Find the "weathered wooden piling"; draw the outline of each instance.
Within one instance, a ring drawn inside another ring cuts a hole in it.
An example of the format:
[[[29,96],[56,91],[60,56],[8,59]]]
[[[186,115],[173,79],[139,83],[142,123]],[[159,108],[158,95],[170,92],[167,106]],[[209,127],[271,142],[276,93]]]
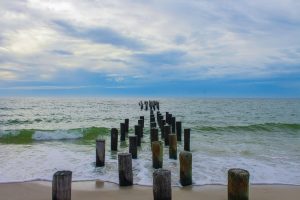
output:
[[[144,127],[144,120],[145,122],[144,116],[140,116],[140,118],[143,122],[143,129]]]
[[[105,140],[101,139],[97,139],[96,142],[96,167],[101,167],[105,165]]]
[[[141,119],[138,120],[138,125],[140,125],[143,129],[144,127],[144,121]]]
[[[164,138],[165,146],[168,146],[169,144],[169,134],[171,134],[171,129],[170,125],[165,125],[164,128]]]
[[[158,141],[158,129],[154,127],[155,128],[151,128],[150,133],[150,135],[151,145],[153,141]]]
[[[156,122],[151,122],[150,125],[150,130],[152,128],[156,128]]]
[[[129,136],[129,153],[131,153],[132,157],[132,159],[137,159],[137,136]]]
[[[130,186],[133,184],[133,180],[132,163],[132,155],[129,153],[119,153],[118,156],[118,161],[119,179],[119,185],[122,186]]]
[[[72,176],[72,172],[70,171],[58,171],[53,175],[52,186],[52,200],[71,200],[71,192]]]
[[[181,121],[177,121],[176,123],[176,127],[177,141],[181,141],[182,139],[181,140],[182,134],[182,125]]]
[[[250,175],[248,171],[247,170],[235,168],[236,169],[232,169],[228,170],[228,200],[248,200],[249,198],[249,177]]]
[[[126,134],[125,131],[126,133],[125,128],[125,123],[120,123],[120,141],[125,141],[126,135]]]
[[[162,168],[163,164],[163,145],[161,141],[154,141],[150,144],[152,144],[152,164],[153,168],[158,169],[158,168]]]
[[[171,119],[171,121],[172,133],[175,133],[176,131],[176,117],[173,116]]]
[[[112,128],[111,131],[111,151],[117,151],[118,149],[118,129],[114,128]]]
[[[184,129],[184,150],[186,151],[190,151],[190,129]]]
[[[141,126],[139,125],[135,125],[135,134],[137,137],[137,146],[141,146]]]
[[[170,159],[174,159],[177,160],[177,138],[176,134],[169,134],[169,157]]]
[[[161,128],[160,126],[161,132],[161,138],[163,139],[165,136],[164,128],[165,124],[165,120],[163,119],[161,123]]]
[[[187,151],[183,151],[179,153],[180,167],[180,182],[182,186],[192,185],[192,153],[191,153]]]
[[[171,200],[172,198],[171,178],[171,171],[164,169],[158,169],[154,171],[153,176],[153,192],[154,200]]]
[[[150,123],[153,122],[155,122],[155,118],[154,115],[151,115],[150,118]]]
[[[129,129],[129,119],[125,119],[125,131],[128,135]]]
[[[170,125],[171,125],[172,114],[169,113],[166,119],[166,123]]]

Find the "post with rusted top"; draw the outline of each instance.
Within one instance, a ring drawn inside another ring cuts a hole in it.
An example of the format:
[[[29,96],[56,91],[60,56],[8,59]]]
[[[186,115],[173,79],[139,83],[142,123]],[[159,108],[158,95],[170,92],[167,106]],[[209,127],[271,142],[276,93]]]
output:
[[[183,151],[179,153],[180,167],[180,182],[182,186],[192,185],[192,153],[191,153],[187,151]]]
[[[125,131],[127,135],[129,131],[129,119],[125,119]]]
[[[174,159],[177,160],[177,138],[176,134],[169,134],[169,157],[170,159]]]
[[[118,161],[119,179],[119,185],[122,186],[130,186],[133,184],[133,180],[132,163],[132,155],[129,153],[119,153],[118,156]]]
[[[179,121],[176,122],[176,127],[177,141],[181,141],[182,131],[182,123]]]
[[[162,168],[163,164],[163,145],[161,141],[156,141],[152,142],[152,164],[153,168],[158,169],[158,168]]]
[[[72,176],[72,172],[70,171],[58,171],[53,175],[52,186],[52,200],[71,200],[71,192]]]
[[[164,169],[158,169],[154,171],[153,176],[153,192],[154,200],[171,200],[172,198],[171,178],[171,171]]]
[[[247,170],[235,168],[236,169],[230,169],[228,172],[228,200],[248,200],[249,198],[249,173]]]
[[[190,151],[190,129],[184,129],[184,150],[186,151]]]
[[[135,134],[137,137],[137,146],[141,146],[141,126],[139,125],[135,125]]]
[[[169,134],[171,134],[171,127],[169,125],[165,125],[164,128],[164,135],[165,137],[164,138],[165,146],[168,146],[169,144]]]
[[[137,159],[137,136],[129,136],[129,153],[131,153],[132,157],[132,159]]]
[[[125,141],[126,136],[125,129],[125,123],[120,123],[120,141]]]
[[[158,141],[158,129],[156,128],[151,128],[150,132],[150,136],[151,144],[153,143],[151,142]]]
[[[117,151],[118,149],[118,129],[114,128],[112,128],[111,131],[111,151]]]
[[[96,167],[101,167],[105,165],[105,140],[99,139],[97,139],[96,142]]]

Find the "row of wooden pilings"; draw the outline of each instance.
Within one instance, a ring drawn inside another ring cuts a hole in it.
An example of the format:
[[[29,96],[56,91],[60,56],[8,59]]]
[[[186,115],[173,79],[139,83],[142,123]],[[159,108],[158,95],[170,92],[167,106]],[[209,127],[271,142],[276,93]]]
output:
[[[156,108],[158,110],[160,109],[159,105],[159,101],[154,101],[148,100],[150,101],[143,101],[145,102],[141,101],[139,103],[140,109],[143,110],[143,109],[147,111],[148,110],[148,106],[150,110],[154,110],[155,112]]]
[[[152,108],[150,111],[150,138],[152,154],[152,165],[155,170],[153,174],[153,194],[154,200],[172,200],[171,171],[166,169],[162,169],[163,165],[163,142],[165,146],[169,146],[169,159],[177,159],[177,141],[182,141],[182,125],[180,121],[176,121],[175,117],[167,111],[165,119],[158,110],[156,114],[156,120]],[[135,135],[131,136],[128,136],[129,128],[129,119],[125,119],[124,123],[120,123],[120,141],[125,141],[127,136],[129,139],[129,153],[118,153],[119,186],[129,186],[133,185],[132,159],[138,159],[138,146],[141,146],[141,138],[143,138],[145,121],[144,116],[139,116],[138,125],[133,126]],[[232,169],[228,171],[228,200],[244,200],[248,199],[249,174],[246,170],[238,169]],[[184,151],[179,153],[180,169],[180,182],[182,186],[192,185],[192,155],[190,151],[190,129],[184,129]],[[52,200],[71,200],[71,180],[72,172],[68,171],[59,171],[54,174],[52,189]],[[105,165],[105,140],[99,139],[96,142],[96,166],[101,167]],[[118,129],[112,127],[111,132],[111,151],[118,151]],[[161,137],[159,138],[157,123],[161,133]]]

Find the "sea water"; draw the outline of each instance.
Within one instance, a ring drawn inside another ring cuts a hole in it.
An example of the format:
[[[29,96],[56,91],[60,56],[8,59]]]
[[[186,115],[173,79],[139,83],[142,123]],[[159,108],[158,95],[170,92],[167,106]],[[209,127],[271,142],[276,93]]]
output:
[[[138,103],[143,98],[61,98],[22,98],[0,98],[0,182],[20,182],[32,180],[51,180],[54,173],[58,170],[73,170],[73,180],[95,180],[99,179],[118,183],[117,152],[110,152],[110,129],[114,127],[119,129],[121,123],[125,118],[129,118],[130,124],[129,136],[134,134],[133,128],[137,123],[140,116],[145,116],[144,138],[142,140],[142,147],[138,149],[138,159],[133,161],[134,184],[151,185],[153,172],[149,139],[149,123],[150,111],[140,110]],[[178,121],[182,121],[183,128],[191,128],[191,150],[193,157],[193,181],[194,185],[213,184],[227,184],[227,170],[231,168],[241,168],[249,170],[251,183],[290,184],[300,184],[300,99],[234,99],[156,98],[160,103],[160,111],[164,116],[166,111],[172,113]],[[102,138],[106,140],[106,162],[105,167],[95,167],[95,138]],[[179,185],[179,161],[168,159],[168,148],[164,146],[164,168],[171,170],[172,174],[172,185]],[[119,143],[118,152],[128,152],[128,140],[124,143]],[[183,151],[183,143],[178,142],[178,152]]]

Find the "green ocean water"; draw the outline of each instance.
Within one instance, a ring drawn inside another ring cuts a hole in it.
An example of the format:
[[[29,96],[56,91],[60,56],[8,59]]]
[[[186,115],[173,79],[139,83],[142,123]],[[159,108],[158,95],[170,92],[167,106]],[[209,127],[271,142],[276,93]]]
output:
[[[64,169],[73,170],[73,180],[90,180],[99,179],[118,182],[116,152],[110,152],[110,143],[109,139],[110,129],[114,127],[118,128],[125,118],[130,118],[130,134],[134,134],[132,129],[137,123],[139,116],[145,116],[145,126],[143,144],[138,153],[139,160],[134,160],[134,182],[138,184],[152,184],[152,177],[151,156],[149,138],[149,111],[139,110],[138,101],[146,99],[128,98],[53,98],[0,98],[0,182],[5,182],[35,180],[51,180],[53,173],[57,170]],[[183,128],[191,128],[191,147],[193,155],[193,176],[194,184],[226,184],[226,173],[229,168],[236,167],[245,168],[251,172],[251,183],[271,183],[300,184],[300,99],[205,99],[187,98],[183,99],[157,98],[160,102],[160,112],[165,115],[166,110],[171,113],[182,123]],[[102,168],[95,168],[95,138],[106,138],[106,166]],[[178,185],[178,161],[168,159],[168,148],[165,147],[164,166],[172,171],[172,184]],[[119,152],[128,152],[128,142],[119,143]],[[183,144],[179,143],[178,151],[183,150]]]

